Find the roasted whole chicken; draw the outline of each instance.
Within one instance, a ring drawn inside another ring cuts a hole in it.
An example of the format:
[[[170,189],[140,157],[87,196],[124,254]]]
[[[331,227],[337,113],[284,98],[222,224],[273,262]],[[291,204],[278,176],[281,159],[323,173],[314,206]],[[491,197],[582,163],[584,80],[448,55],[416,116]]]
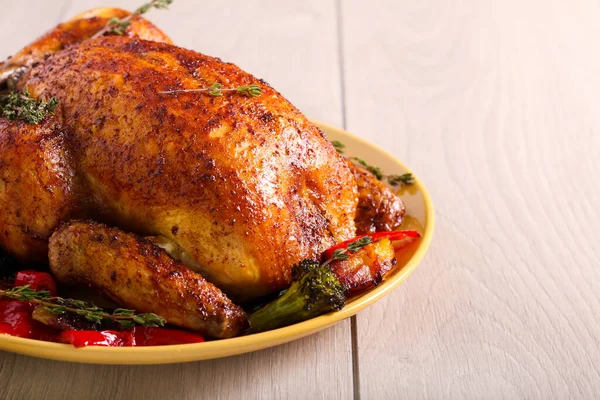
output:
[[[0,118],[0,246],[24,262],[48,263],[57,280],[64,283],[85,283],[125,306],[162,313],[170,323],[200,331],[216,338],[237,335],[245,326],[245,313],[228,298],[241,303],[290,286],[292,266],[302,260],[319,256],[326,248],[361,233],[388,230],[400,224],[405,211],[400,199],[373,177],[338,154],[320,130],[273,88],[233,64],[173,45],[167,36],[150,22],[136,15],[123,35],[96,35],[112,17],[123,18],[130,13],[113,8],[92,10],[63,23],[0,66],[0,80],[7,90],[27,90],[34,99],[58,99],[56,111],[37,125]],[[180,90],[209,88],[215,82],[228,89],[253,84],[261,87],[261,96],[253,97],[233,93],[215,97],[202,92],[184,92]]]

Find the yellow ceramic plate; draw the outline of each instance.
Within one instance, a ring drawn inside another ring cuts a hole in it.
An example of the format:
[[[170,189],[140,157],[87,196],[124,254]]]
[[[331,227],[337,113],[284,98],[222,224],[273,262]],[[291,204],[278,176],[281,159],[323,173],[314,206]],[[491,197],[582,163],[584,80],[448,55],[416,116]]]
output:
[[[263,333],[223,340],[194,344],[148,347],[119,348],[91,347],[77,349],[70,345],[47,342],[0,335],[0,349],[43,358],[87,363],[108,364],[153,364],[176,363],[224,357],[250,352],[286,343],[317,332],[353,315],[384,296],[406,279],[422,259],[430,243],[433,234],[434,214],[430,198],[417,176],[416,183],[403,192],[399,193],[405,202],[408,218],[411,228],[417,226],[423,235],[422,239],[400,259],[397,267],[381,285],[349,301],[344,309],[287,327]],[[408,168],[388,154],[365,141],[342,130],[322,123],[316,122],[331,140],[338,140],[345,143],[345,154],[359,156],[366,161],[381,167],[387,174],[411,172]]]

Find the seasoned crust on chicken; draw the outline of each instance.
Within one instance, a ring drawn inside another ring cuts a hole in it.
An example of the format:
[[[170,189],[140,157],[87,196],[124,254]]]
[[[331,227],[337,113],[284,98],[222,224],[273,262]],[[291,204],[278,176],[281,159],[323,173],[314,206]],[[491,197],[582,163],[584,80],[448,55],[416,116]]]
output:
[[[61,24],[24,48],[0,66],[0,83],[18,68],[26,66],[36,61],[41,61],[45,55],[56,52],[89,38],[106,26],[109,19],[114,18],[122,18],[128,16],[130,12],[116,8],[96,8],[76,16],[70,20]],[[136,37],[147,40],[170,43],[170,39],[163,32],[150,22],[138,16],[131,18],[131,23],[125,34],[131,38]]]
[[[10,121],[0,117],[0,246],[24,261],[47,262],[48,246],[48,238],[60,223],[74,216],[77,210],[77,197],[74,191],[74,172],[71,167],[64,133],[60,127],[58,115],[47,118],[38,125],[33,125],[20,121]]]
[[[390,188],[380,181],[371,173],[360,166],[348,161],[348,164],[354,175],[358,191],[358,203],[355,220],[358,234],[371,233],[379,231],[390,231],[401,225],[405,212],[405,208],[402,200],[391,191]]]
[[[60,223],[81,215],[80,205],[88,202],[84,194],[75,192],[75,188],[82,188],[76,182],[76,175],[69,155],[68,130],[62,123],[61,106],[54,116],[49,116],[37,125],[0,118],[0,246],[23,261],[47,263],[48,239]],[[121,18],[130,14],[124,10],[113,8],[99,8],[85,12],[58,26],[0,65],[0,88],[4,79],[11,75],[10,83],[14,84],[13,78],[17,80],[24,74],[16,70],[36,62],[43,62],[44,56],[76,44],[90,37],[104,27],[109,19],[115,17]],[[170,39],[150,22],[140,17],[133,17],[127,31],[127,36],[170,43]]]
[[[219,289],[196,273],[169,257],[164,251],[147,240],[104,225],[87,222],[71,222],[58,229],[50,239],[49,254],[51,271],[59,282],[70,285],[81,284],[91,287],[123,306],[141,313],[152,312],[161,316],[171,324],[198,331],[206,335],[217,338],[228,338],[236,335],[248,325],[244,311],[229,300]]]
[[[356,186],[349,167],[317,128],[271,87],[230,63],[167,44],[108,35],[53,54],[32,69],[23,81],[34,95],[43,98],[57,97],[60,101],[68,131],[74,169],[81,183],[81,193],[88,193],[85,203],[91,205],[86,216],[145,235],[161,235],[175,243],[196,262],[189,265],[236,299],[251,299],[285,287],[291,282],[291,266],[303,259],[315,257],[334,243],[351,238],[355,235]],[[159,94],[164,90],[210,86],[215,81],[230,87],[258,83],[263,91],[262,96],[251,98],[236,93],[217,98],[201,93]]]

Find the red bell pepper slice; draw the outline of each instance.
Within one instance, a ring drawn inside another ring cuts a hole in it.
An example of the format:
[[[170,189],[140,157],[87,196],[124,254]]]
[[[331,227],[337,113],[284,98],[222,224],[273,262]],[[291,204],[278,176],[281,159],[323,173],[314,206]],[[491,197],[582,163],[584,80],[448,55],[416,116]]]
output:
[[[124,331],[116,331],[108,330],[104,331],[82,330],[69,330],[61,332],[58,336],[59,342],[70,343],[77,347],[94,346],[117,347],[144,346],[153,346],[183,344],[205,342],[204,337],[194,333],[180,330],[149,327],[136,327],[132,330]]]
[[[134,330],[135,346],[151,346],[170,345],[194,343],[199,343],[205,341],[204,337],[198,334],[181,330],[150,327],[144,327],[136,326]]]
[[[349,244],[367,236],[372,238],[372,243],[388,237],[391,242],[402,241],[402,246],[399,247],[395,246],[396,250],[405,245],[422,236],[417,231],[411,230],[403,230],[401,231],[388,231],[359,235],[352,239],[341,242],[331,247],[324,252],[322,257],[323,261],[329,260],[333,255],[334,252],[339,249],[345,249]]]
[[[51,296],[57,296],[57,289],[56,284],[54,280],[50,274],[43,272],[36,271],[32,270],[27,270],[18,272],[15,278],[14,287],[29,285],[30,288],[37,291],[43,290],[47,290]]]
[[[109,330],[105,331],[81,330],[68,330],[60,333],[58,337],[59,341],[73,344],[76,347],[95,346],[114,347],[133,346],[135,342],[132,331],[113,331]]]
[[[0,301],[0,333],[10,334],[9,335],[27,338],[31,337],[33,330],[30,317],[33,307],[27,302],[11,300]]]
[[[13,300],[0,300],[0,334],[7,334],[13,336],[42,340],[53,341],[56,334],[55,330],[33,319],[31,314],[35,306],[29,302]]]

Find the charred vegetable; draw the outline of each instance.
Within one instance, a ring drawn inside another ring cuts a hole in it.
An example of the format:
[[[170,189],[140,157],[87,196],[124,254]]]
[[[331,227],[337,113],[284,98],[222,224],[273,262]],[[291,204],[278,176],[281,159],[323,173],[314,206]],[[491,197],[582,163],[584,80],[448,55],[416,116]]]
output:
[[[247,333],[255,333],[282,327],[313,318],[326,313],[344,308],[347,296],[378,284],[386,273],[395,265],[395,255],[392,241],[397,249],[421,236],[415,231],[398,231],[396,232],[384,232],[362,235],[334,246],[323,253],[323,263],[308,259],[294,266],[292,270],[293,281],[290,287],[278,298],[260,308],[249,316],[250,329]]]
[[[255,333],[278,328],[309,319],[331,311],[341,310],[344,306],[346,298],[344,291],[344,287],[339,281],[328,265],[323,265],[313,260],[305,260],[293,267],[293,281],[291,286],[282,296],[261,308],[249,316],[250,328],[249,333]]]

